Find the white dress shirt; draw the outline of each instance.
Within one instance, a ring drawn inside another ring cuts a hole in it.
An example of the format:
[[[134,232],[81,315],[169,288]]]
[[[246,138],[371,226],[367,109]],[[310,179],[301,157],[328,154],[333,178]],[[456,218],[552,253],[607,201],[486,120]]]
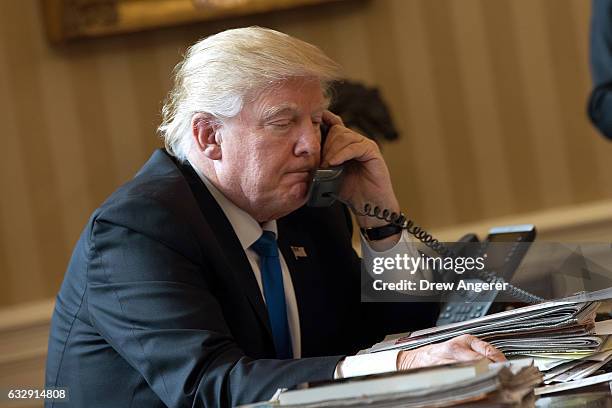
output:
[[[196,169],[197,172],[223,211],[233,228],[248,259],[260,289],[262,297],[265,300],[259,263],[259,256],[251,247],[260,237],[265,229],[274,233],[278,240],[278,233],[276,221],[272,220],[261,225],[251,216],[232,202],[226,197],[205,177]],[[298,309],[290,273],[282,254],[279,250],[279,256],[281,268],[286,302],[288,323],[291,340],[293,355],[294,358],[301,358],[301,351],[300,330]]]
[[[277,225],[275,220],[260,224],[251,216],[228,199],[194,166],[196,172],[200,177],[219,205],[232,226],[248,259],[260,289],[262,297],[265,301],[259,264],[259,255],[249,247],[258,240],[264,230],[273,231],[278,239]],[[387,372],[396,371],[398,350],[391,350],[382,352],[352,356],[348,356],[337,365],[334,375],[335,378],[343,378]],[[283,280],[289,329],[292,342],[293,358],[301,358],[300,327],[298,309],[290,273],[282,254],[279,249],[279,255]],[[361,235],[362,251],[369,256],[384,256],[384,252],[374,251],[368,244],[366,239]],[[410,245],[410,239],[405,229],[397,245]]]

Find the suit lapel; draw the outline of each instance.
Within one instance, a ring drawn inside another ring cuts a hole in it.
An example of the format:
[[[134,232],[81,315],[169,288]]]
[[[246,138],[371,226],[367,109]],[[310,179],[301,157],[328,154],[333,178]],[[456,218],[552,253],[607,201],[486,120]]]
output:
[[[316,333],[320,323],[320,316],[318,312],[322,305],[316,295],[318,281],[318,277],[316,272],[318,255],[309,235],[300,232],[300,227],[291,222],[292,216],[277,220],[279,234],[278,245],[288,267],[292,281],[298,309],[300,325],[302,356],[308,356],[312,346],[310,342],[314,336],[306,336],[307,333]]]
[[[215,235],[215,239],[218,245],[214,252],[223,257],[228,267],[224,269],[232,272],[238,285],[244,292],[272,341],[272,334],[267,310],[258,285],[250,264],[242,247],[229,221],[218,204],[195,171],[190,165],[179,165],[195,197],[202,212]]]

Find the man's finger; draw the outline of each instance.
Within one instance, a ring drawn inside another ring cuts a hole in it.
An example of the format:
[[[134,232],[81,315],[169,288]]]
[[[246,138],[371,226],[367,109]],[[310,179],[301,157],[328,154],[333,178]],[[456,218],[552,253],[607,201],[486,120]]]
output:
[[[454,352],[453,357],[454,358],[458,361],[470,361],[482,359],[484,357],[486,357],[482,354],[471,349],[465,348],[466,349],[461,348],[463,349],[458,349]]]
[[[347,146],[353,143],[359,142],[361,138],[356,133],[352,132],[345,128],[333,128],[328,135],[327,141],[324,144],[322,152],[323,158],[329,158],[345,148]]]
[[[365,158],[370,159],[371,153],[368,149],[367,141],[363,140],[355,140],[345,145],[342,149],[327,153],[325,159],[330,165],[338,165],[346,161],[350,160],[354,160],[363,161]]]
[[[503,353],[493,346],[488,343],[481,340],[473,336],[470,336],[469,341],[469,345],[471,349],[481,354],[485,357],[495,362],[507,361],[507,360]]]
[[[328,110],[324,110],[322,116],[323,122],[331,126],[337,125],[344,126],[344,124],[340,116],[337,115]]]
[[[457,362],[458,360],[453,359],[441,358],[442,359],[437,359],[432,362],[431,365],[432,366],[447,364],[452,364]]]

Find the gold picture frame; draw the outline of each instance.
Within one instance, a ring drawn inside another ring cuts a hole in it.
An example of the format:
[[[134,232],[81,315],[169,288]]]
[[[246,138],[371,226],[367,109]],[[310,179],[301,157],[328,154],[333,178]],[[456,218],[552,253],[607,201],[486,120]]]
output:
[[[56,44],[76,39],[140,31],[201,21],[273,11],[340,0],[41,0],[46,28],[49,39]]]

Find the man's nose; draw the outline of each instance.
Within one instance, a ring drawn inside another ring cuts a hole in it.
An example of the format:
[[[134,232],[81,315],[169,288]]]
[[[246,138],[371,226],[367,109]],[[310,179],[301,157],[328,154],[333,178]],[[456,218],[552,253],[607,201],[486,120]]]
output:
[[[316,125],[310,122],[306,125],[301,127],[300,132],[299,138],[296,144],[295,149],[295,156],[307,156],[316,155],[320,154],[321,144],[320,126]]]

